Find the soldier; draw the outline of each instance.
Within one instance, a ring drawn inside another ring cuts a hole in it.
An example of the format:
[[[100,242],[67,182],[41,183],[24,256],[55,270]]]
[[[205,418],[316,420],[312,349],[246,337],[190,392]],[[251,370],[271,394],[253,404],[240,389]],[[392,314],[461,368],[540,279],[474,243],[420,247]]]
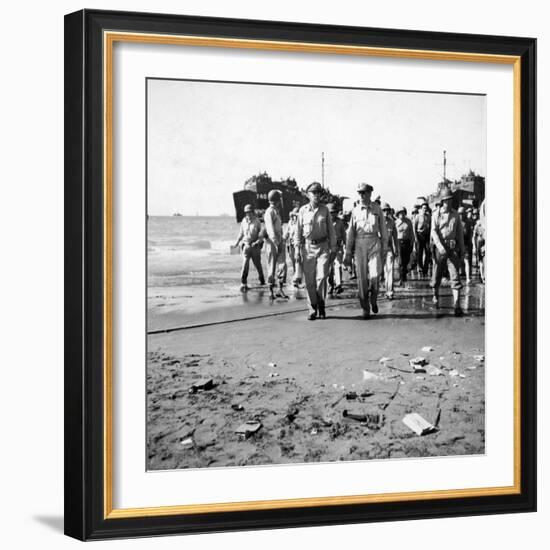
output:
[[[466,283],[470,284],[471,281],[472,267],[471,263],[473,258],[473,236],[474,224],[472,220],[472,209],[465,210],[464,207],[458,207],[458,213],[461,220],[464,244],[465,249],[463,258],[464,268],[466,279]]]
[[[406,216],[407,212],[405,206],[396,211],[397,217],[395,224],[397,235],[398,251],[400,263],[400,284],[403,284],[407,279],[408,266],[413,248],[414,236],[414,232],[411,220]]]
[[[298,289],[302,281],[302,268],[301,263],[297,261],[297,250],[294,244],[294,237],[297,225],[297,219],[299,208],[295,207],[290,214],[290,219],[285,232],[285,238],[288,254],[290,258],[293,270],[293,284]]]
[[[346,237],[346,230],[343,220],[338,215],[338,211],[335,204],[331,203],[327,205],[330,214],[336,237],[336,252],[331,257],[329,273],[329,294],[333,296],[333,293],[340,294],[343,292],[342,281],[342,268],[343,264],[344,248]]]
[[[481,215],[476,223],[474,228],[473,247],[474,254],[477,259],[480,277],[483,284],[485,284],[485,202],[483,202],[481,206]]]
[[[251,259],[259,274],[260,285],[264,285],[265,281],[261,263],[261,249],[263,242],[261,234],[261,223],[256,216],[252,206],[248,203],[244,208],[245,216],[241,222],[239,235],[234,247],[237,247],[242,241],[241,253],[243,259],[241,273],[241,284],[240,291],[245,292],[248,290],[247,281],[249,270],[249,264]]]
[[[286,282],[287,269],[286,260],[286,254],[283,236],[281,215],[279,211],[281,198],[281,193],[277,190],[271,190],[268,194],[269,207],[265,211],[264,218],[266,237],[265,241],[267,248],[268,276],[268,281],[271,298],[275,298],[273,291],[276,275],[279,283],[279,291],[277,296],[286,298],[283,287]]]
[[[388,241],[386,225],[381,208],[376,202],[371,202],[372,186],[365,183],[360,183],[357,190],[360,197],[360,203],[353,209],[347,236],[344,265],[350,266],[352,257],[354,254],[357,273],[359,297],[364,319],[369,319],[371,306],[373,313],[378,313],[377,297],[378,293],[379,279],[382,269],[382,259],[385,255]],[[370,308],[369,305],[369,291],[370,293]]]
[[[437,217],[433,219],[432,228],[432,236],[435,247],[435,267],[431,283],[433,290],[433,300],[435,307],[439,307],[439,289],[445,268],[448,267],[453,297],[455,316],[462,316],[463,312],[460,306],[460,290],[462,286],[459,276],[461,260],[465,250],[463,236],[462,224],[458,213],[451,208],[452,194],[449,189],[444,189],[440,197],[441,205]]]
[[[429,211],[429,206],[426,200],[422,197],[422,202],[419,213],[414,217],[413,226],[415,242],[416,254],[419,272],[425,277],[428,275],[431,259],[430,261],[430,245],[431,223],[431,215]]]
[[[397,231],[392,214],[392,209],[388,203],[384,203],[382,207],[385,219],[388,237],[387,252],[383,261],[386,289],[386,296],[389,300],[393,300],[394,290],[394,274],[393,276],[395,258],[398,253]]]
[[[315,320],[318,314],[321,319],[326,319],[325,301],[331,254],[335,254],[337,250],[336,243],[336,237],[327,207],[319,202],[323,189],[320,183],[314,181],[306,189],[310,202],[299,210],[294,242],[298,252],[297,261],[301,262],[306,286],[309,310],[308,315],[308,320]]]

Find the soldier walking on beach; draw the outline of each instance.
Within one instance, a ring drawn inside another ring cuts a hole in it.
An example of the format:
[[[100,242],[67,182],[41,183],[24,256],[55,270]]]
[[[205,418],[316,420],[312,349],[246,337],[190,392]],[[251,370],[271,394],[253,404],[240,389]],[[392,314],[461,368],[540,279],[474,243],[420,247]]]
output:
[[[397,248],[399,257],[400,273],[400,285],[407,280],[408,264],[409,264],[413,247],[414,234],[411,220],[406,216],[407,212],[406,208],[404,206],[396,211],[397,218],[395,224],[397,235]]]
[[[247,282],[248,276],[250,259],[258,272],[260,285],[264,285],[265,281],[261,261],[261,249],[263,242],[261,234],[261,223],[256,216],[252,206],[248,203],[244,208],[245,217],[241,220],[239,235],[234,247],[238,247],[242,242],[241,249],[242,258],[241,281],[240,291],[245,292],[248,290]]]
[[[422,197],[422,203],[420,207],[420,210],[414,218],[413,225],[417,262],[419,271],[425,278],[428,274],[431,261],[430,256],[431,215],[429,210],[429,206],[426,200]]]
[[[466,279],[466,283],[470,285],[472,272],[473,244],[474,223],[472,219],[472,209],[465,210],[463,206],[458,208],[458,213],[460,217],[462,226],[464,243],[464,249],[463,262]]]
[[[383,258],[384,274],[386,289],[386,296],[389,300],[393,300],[394,290],[394,263],[395,259],[398,254],[398,248],[397,233],[395,221],[392,215],[392,209],[388,203],[384,203],[382,207],[385,219],[388,237],[388,241],[385,258]]]
[[[344,247],[346,239],[346,231],[344,221],[338,217],[338,210],[335,204],[331,203],[327,205],[330,214],[336,237],[336,252],[331,255],[329,275],[329,294],[339,294],[343,292],[342,282],[343,268]]]
[[[363,312],[363,318],[370,318],[370,307],[373,313],[378,313],[377,301],[379,281],[382,269],[382,259],[385,255],[388,239],[385,220],[380,206],[375,202],[370,201],[373,188],[370,184],[360,183],[357,190],[361,201],[352,211],[347,237],[344,265],[349,266],[354,255],[357,274],[359,299]]]
[[[440,195],[441,206],[437,215],[432,224],[432,236],[435,247],[435,267],[431,283],[433,290],[433,302],[437,308],[439,304],[439,290],[444,271],[448,267],[453,298],[455,316],[461,316],[463,312],[460,306],[460,290],[462,286],[459,277],[461,262],[465,250],[463,236],[463,229],[459,214],[451,208],[452,194],[449,189],[444,189]]]
[[[282,220],[279,209],[280,208],[281,192],[277,190],[271,190],[268,194],[269,207],[265,211],[264,218],[266,238],[265,240],[267,251],[268,275],[268,281],[271,298],[275,298],[273,290],[275,283],[275,278],[277,277],[279,286],[279,290],[277,296],[287,298],[283,288],[286,281],[287,270],[285,245],[283,237]]]
[[[289,222],[286,229],[285,238],[288,254],[290,258],[293,270],[293,285],[297,288],[299,287],[302,281],[302,267],[301,263],[297,261],[297,249],[294,243],[294,238],[297,226],[297,220],[299,209],[300,208],[296,207],[291,211]]]
[[[320,183],[314,182],[306,189],[310,202],[299,210],[294,242],[298,252],[298,261],[302,263],[303,272],[307,291],[308,307],[308,320],[315,320],[318,314],[321,319],[326,319],[325,302],[331,253],[336,253],[336,236],[327,206],[320,203],[320,197],[323,189]]]

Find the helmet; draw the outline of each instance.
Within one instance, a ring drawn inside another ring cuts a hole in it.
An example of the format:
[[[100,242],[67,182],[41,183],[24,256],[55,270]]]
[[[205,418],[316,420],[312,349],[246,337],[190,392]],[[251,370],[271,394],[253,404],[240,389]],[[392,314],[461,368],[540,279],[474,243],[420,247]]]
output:
[[[281,196],[281,192],[280,191],[276,189],[273,189],[269,191],[268,196],[268,200],[271,201],[275,201],[279,200]]]
[[[254,210],[252,206],[253,205],[247,204],[244,207],[244,212],[246,213],[251,212],[255,211]]]
[[[387,210],[391,210],[391,209],[390,205],[386,202],[384,204],[383,202],[382,209],[383,211]]]

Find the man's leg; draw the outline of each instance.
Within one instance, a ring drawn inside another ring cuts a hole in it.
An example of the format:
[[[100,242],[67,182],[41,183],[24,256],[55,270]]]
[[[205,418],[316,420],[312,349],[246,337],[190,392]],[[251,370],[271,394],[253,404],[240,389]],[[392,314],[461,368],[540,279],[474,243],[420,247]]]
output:
[[[302,255],[303,259],[303,272],[306,288],[309,313],[309,318],[315,318],[317,311],[317,295],[316,272],[316,267],[317,259],[315,253],[311,251],[311,245],[307,244],[303,246],[303,251]]]
[[[254,265],[258,273],[260,285],[265,285],[265,280],[263,270],[261,262],[261,249],[258,247],[251,247],[251,258]]]
[[[242,257],[241,280],[241,290],[246,290],[247,281],[249,270],[249,264],[251,257],[250,251],[251,247],[245,244],[242,249]]]
[[[335,289],[340,292],[342,288],[343,264],[343,251],[340,247],[336,253],[336,257],[333,264]]]
[[[451,286],[453,297],[454,310],[455,316],[460,316],[464,314],[460,305],[460,290],[462,287],[459,276],[460,272],[460,261],[455,253],[447,258],[447,265],[449,273]]]
[[[374,313],[378,313],[377,297],[378,297],[379,284],[382,267],[381,247],[379,242],[375,242],[370,245],[369,250],[368,267],[369,279],[370,301],[372,310]]]
[[[316,285],[318,309],[321,318],[325,318],[325,302],[327,290],[327,279],[329,274],[330,260],[331,254],[327,247],[322,247],[317,251],[316,264]]]
[[[363,311],[363,317],[367,319],[370,315],[370,305],[368,299],[368,288],[369,284],[368,277],[368,260],[366,244],[364,240],[360,240],[355,243],[355,265],[357,274],[358,292],[360,304]]]
[[[394,266],[394,255],[392,251],[388,251],[386,255],[385,263],[384,267],[385,271],[386,289],[386,294],[389,299],[393,299],[394,289],[394,276],[393,272]]]
[[[433,291],[433,302],[435,307],[439,307],[439,290],[443,274],[446,264],[446,255],[442,255],[437,251],[435,251],[434,260],[434,268],[430,285]]]

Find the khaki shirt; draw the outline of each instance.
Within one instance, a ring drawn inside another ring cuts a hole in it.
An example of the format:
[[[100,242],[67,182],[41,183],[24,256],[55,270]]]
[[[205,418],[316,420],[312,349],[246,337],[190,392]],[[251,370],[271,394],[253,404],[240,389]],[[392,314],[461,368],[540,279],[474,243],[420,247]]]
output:
[[[299,247],[304,240],[311,240],[319,242],[325,240],[327,241],[329,246],[332,251],[336,251],[336,235],[328,209],[324,204],[319,204],[317,208],[313,208],[311,204],[307,204],[300,208],[297,219],[297,226],[294,238],[294,244]]]
[[[261,239],[260,235],[262,227],[261,228],[261,223],[258,218],[254,218],[249,222],[245,216],[241,222],[240,226],[240,230],[238,238],[238,242],[242,241],[249,244]]]
[[[398,240],[406,240],[413,241],[413,228],[412,223],[410,219],[405,216],[402,220],[398,218],[395,222]]]
[[[363,238],[380,239],[382,244],[383,251],[387,248],[388,236],[385,218],[380,206],[375,202],[370,202],[369,205],[360,204],[354,207],[351,214],[350,222],[347,234],[346,249],[346,255],[351,256],[354,252],[355,244],[356,240]]]
[[[465,250],[463,235],[463,228],[459,214],[454,210],[444,213],[440,210],[437,216],[433,219],[432,228],[432,238],[435,245],[442,255],[446,250],[445,244],[450,245],[448,244],[454,241],[456,249],[463,255]]]
[[[274,244],[278,245],[282,242],[283,238],[282,227],[282,221],[278,211],[276,208],[270,205],[266,210],[264,216],[264,220],[266,233],[269,240],[271,240]]]
[[[388,236],[388,242],[387,246],[388,250],[391,250],[394,254],[398,252],[397,241],[397,234],[396,223],[394,219],[390,216],[385,218],[386,225]]]
[[[427,236],[430,234],[431,228],[431,215],[428,213],[424,214],[420,211],[414,218],[413,226],[415,234],[419,234]]]

